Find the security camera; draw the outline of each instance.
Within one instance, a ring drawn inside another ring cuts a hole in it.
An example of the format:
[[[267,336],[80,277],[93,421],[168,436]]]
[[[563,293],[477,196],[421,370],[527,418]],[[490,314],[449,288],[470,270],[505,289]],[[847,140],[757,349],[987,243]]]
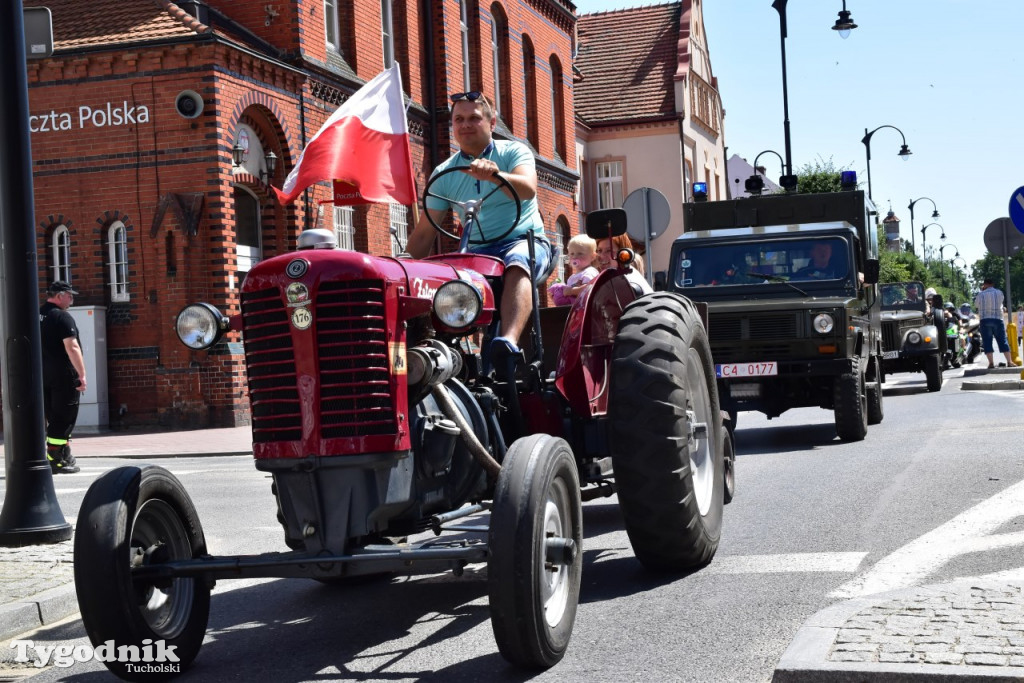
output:
[[[196,118],[202,113],[204,105],[202,97],[194,91],[190,90],[184,90],[177,95],[175,102],[175,107],[178,114],[187,119],[192,119]]]

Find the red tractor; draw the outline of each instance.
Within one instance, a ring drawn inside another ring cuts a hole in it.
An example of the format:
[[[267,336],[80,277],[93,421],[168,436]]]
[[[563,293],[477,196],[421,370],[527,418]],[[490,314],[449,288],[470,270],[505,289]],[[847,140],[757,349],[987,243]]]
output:
[[[106,473],[91,486],[80,509],[75,542],[75,577],[82,620],[93,644],[174,646],[182,669],[197,656],[207,625],[211,590],[216,580],[260,576],[305,577],[331,583],[369,574],[462,571],[467,564],[486,562],[492,624],[499,651],[513,665],[547,668],[561,660],[569,641],[579,598],[583,542],[581,501],[616,492],[636,558],[650,570],[676,572],[710,563],[718,547],[726,487],[724,459],[729,434],[723,428],[706,330],[695,305],[682,296],[661,292],[639,296],[629,277],[631,252],[621,252],[623,268],[604,271],[571,307],[538,310],[535,287],[531,330],[522,356],[490,359],[480,352],[494,333],[504,264],[492,257],[459,252],[420,260],[374,256],[336,248],[332,232],[312,229],[300,235],[298,252],[267,259],[251,269],[241,288],[241,313],[228,319],[207,303],[188,306],[177,317],[178,336],[192,349],[210,348],[230,329],[242,331],[252,412],[253,455],[257,469],[269,473],[288,552],[228,557],[210,556],[195,508],[178,479],[159,466],[123,467]],[[590,214],[587,233],[598,239],[625,232],[625,213],[615,209]],[[106,666],[126,680],[140,675],[114,660]],[[544,351],[545,336],[560,335],[558,351]]]

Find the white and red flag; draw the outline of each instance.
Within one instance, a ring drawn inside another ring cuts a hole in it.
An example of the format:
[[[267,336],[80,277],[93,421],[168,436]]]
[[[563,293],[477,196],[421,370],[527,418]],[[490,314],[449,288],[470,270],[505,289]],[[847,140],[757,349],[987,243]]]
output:
[[[362,86],[333,114],[307,144],[298,161],[287,177],[281,190],[274,189],[280,203],[292,202],[307,187],[322,180],[339,180],[355,188],[365,202],[391,202],[407,205],[416,205],[416,197],[407,124],[398,63]]]

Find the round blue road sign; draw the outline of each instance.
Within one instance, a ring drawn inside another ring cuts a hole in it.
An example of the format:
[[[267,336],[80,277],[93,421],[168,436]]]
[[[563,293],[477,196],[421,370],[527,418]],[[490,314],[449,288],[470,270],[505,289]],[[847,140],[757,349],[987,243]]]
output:
[[[1012,195],[1009,204],[1009,216],[1012,222],[1019,232],[1024,233],[1024,186],[1016,189]]]

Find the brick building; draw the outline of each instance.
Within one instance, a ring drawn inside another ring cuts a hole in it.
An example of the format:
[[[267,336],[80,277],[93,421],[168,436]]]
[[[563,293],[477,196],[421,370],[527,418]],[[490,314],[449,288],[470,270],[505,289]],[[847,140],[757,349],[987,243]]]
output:
[[[184,304],[204,300],[231,314],[238,311],[240,280],[255,261],[293,250],[299,231],[312,227],[334,227],[340,245],[376,255],[392,254],[391,226],[404,236],[411,227],[412,208],[392,205],[331,206],[329,183],[317,184],[292,204],[280,206],[265,184],[280,185],[309,139],[348,96],[396,59],[401,65],[418,187],[421,191],[432,167],[452,152],[447,94],[474,89],[494,96],[501,114],[497,137],[523,139],[537,152],[540,206],[552,241],[566,240],[577,222],[572,70],[575,7],[567,0],[295,0],[269,3],[265,0],[92,0],[24,0],[51,8],[55,42],[53,57],[29,62],[30,116],[40,283],[65,278],[81,292],[75,303],[103,317],[106,333],[107,405],[111,425],[156,424],[174,427],[245,424],[249,417],[243,356],[236,335],[208,352],[190,352],[177,341],[172,325]]]

